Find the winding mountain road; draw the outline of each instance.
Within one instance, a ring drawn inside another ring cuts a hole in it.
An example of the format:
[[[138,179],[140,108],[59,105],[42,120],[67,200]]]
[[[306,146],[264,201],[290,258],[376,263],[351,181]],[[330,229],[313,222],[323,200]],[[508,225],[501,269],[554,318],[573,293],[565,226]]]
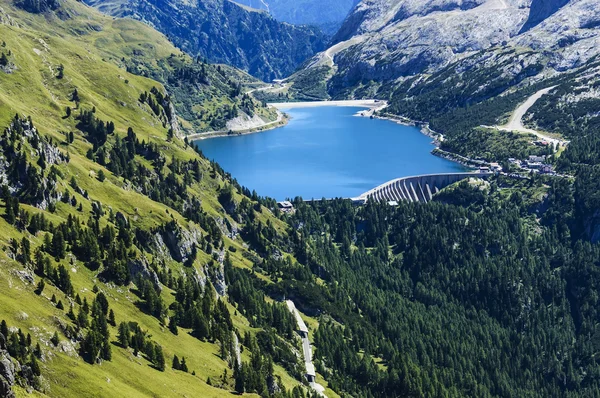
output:
[[[523,103],[516,108],[510,118],[507,124],[496,127],[500,130],[507,131],[515,131],[525,133],[532,134],[543,140],[551,143],[555,146],[564,146],[568,145],[569,141],[562,140],[551,137],[540,132],[526,127],[523,124],[523,118],[532,106],[543,96],[547,94],[557,86],[552,86],[540,90],[531,96]]]

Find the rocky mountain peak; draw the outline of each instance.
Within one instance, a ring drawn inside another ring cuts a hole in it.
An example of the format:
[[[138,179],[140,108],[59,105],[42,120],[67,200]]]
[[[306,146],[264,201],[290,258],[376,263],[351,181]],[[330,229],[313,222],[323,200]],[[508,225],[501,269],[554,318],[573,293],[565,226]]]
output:
[[[527,21],[521,30],[522,33],[534,27],[555,13],[569,2],[569,0],[533,0],[531,3],[529,17]]]

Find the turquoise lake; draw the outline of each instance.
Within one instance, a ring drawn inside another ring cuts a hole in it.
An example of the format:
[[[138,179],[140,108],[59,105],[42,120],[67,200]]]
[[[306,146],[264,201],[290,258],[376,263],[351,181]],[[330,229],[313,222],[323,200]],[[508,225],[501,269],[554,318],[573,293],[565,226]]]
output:
[[[195,142],[207,158],[215,160],[241,184],[263,196],[268,196],[280,200],[300,196],[306,199],[316,198],[355,197],[391,179],[422,174],[447,173],[466,170],[462,166],[430,154],[433,147],[431,138],[424,135],[415,127],[400,125],[391,121],[353,116],[364,107],[323,107],[283,109],[292,118],[285,127],[254,134],[199,140]]]

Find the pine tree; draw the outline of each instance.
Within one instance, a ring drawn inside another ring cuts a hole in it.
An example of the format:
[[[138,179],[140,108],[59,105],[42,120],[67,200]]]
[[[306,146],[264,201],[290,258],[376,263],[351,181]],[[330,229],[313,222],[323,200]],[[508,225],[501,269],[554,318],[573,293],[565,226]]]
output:
[[[45,287],[45,283],[43,279],[41,279],[37,286],[36,290],[35,291],[36,294],[41,295]]]
[[[66,246],[64,238],[62,233],[59,229],[53,236],[51,245],[52,247],[52,253],[57,259],[61,259],[65,258],[66,252]]]
[[[40,376],[41,374],[41,370],[38,362],[36,356],[32,353],[30,357],[30,360],[29,365],[32,371],[35,376]]]
[[[16,215],[12,205],[12,200],[11,198],[7,198],[6,203],[5,216],[6,220],[9,224],[14,225],[16,221]]]
[[[86,311],[82,308],[81,308],[77,316],[77,325],[81,328],[87,328],[89,324],[88,315]]]
[[[108,313],[109,308],[109,304],[105,294],[103,292],[99,292],[96,297],[95,301],[101,310],[104,315],[107,315]]]
[[[169,329],[174,335],[178,335],[178,330],[176,317],[174,316],[170,318],[169,323]]]
[[[181,363],[180,370],[187,373],[188,371],[188,367],[186,363],[185,357],[182,357]]]
[[[33,352],[36,357],[40,359],[41,359],[42,355],[42,351],[39,342],[35,344],[37,345],[36,346]]]
[[[119,343],[122,347],[127,348],[129,347],[129,343],[130,333],[129,326],[126,322],[121,322],[119,325],[117,338]]]
[[[53,336],[50,341],[54,346],[58,346],[58,345],[60,341],[57,331],[56,333],[56,330]]]
[[[72,321],[75,321],[76,319],[73,309],[73,305],[71,303],[70,309],[67,315]]]
[[[234,367],[235,391],[239,394],[243,394],[245,391],[245,383],[244,370],[243,366],[237,366],[237,363]]]
[[[112,351],[108,336],[105,336],[105,338],[103,342],[102,351],[102,358],[105,360],[110,361],[112,358]]]
[[[113,326],[116,326],[116,323],[114,311],[111,308],[108,315],[108,323]]]
[[[156,344],[154,349],[155,355],[155,364],[158,370],[163,371],[165,370],[165,360],[163,351],[161,346],[157,344]]]
[[[5,320],[2,320],[0,323],[0,334],[1,334],[6,338],[8,338],[8,328],[7,324]]]
[[[181,368],[180,362],[177,356],[178,355],[174,355],[173,361],[172,364],[172,368],[176,370],[180,370]]]
[[[30,263],[31,259],[31,244],[29,240],[25,237],[23,237],[21,242],[21,246],[22,260],[23,264],[27,264]]]

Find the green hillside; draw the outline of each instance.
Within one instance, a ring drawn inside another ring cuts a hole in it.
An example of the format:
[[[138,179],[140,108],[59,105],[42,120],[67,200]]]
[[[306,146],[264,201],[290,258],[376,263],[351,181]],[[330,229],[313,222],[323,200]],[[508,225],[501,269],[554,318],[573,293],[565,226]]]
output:
[[[2,0],[0,15],[0,127],[0,185],[2,189],[0,204],[0,317],[7,344],[0,340],[0,360],[8,358],[15,366],[13,391],[19,396],[28,391],[53,397],[110,396],[228,396],[234,389],[261,394],[303,394],[303,362],[296,356],[300,343],[293,334],[294,320],[285,305],[268,303],[261,292],[250,285],[243,287],[253,299],[242,305],[225,295],[225,278],[234,277],[261,255],[251,251],[234,230],[245,218],[228,216],[222,204],[242,208],[238,213],[281,234],[285,225],[258,202],[232,192],[229,179],[218,166],[207,161],[182,139],[187,128],[208,128],[226,119],[225,110],[244,103],[239,87],[254,80],[230,68],[205,64],[182,54],[160,34],[140,22],[106,17],[79,3],[64,0],[58,8],[35,2],[33,14]],[[0,388],[7,387],[7,375],[0,372]],[[172,368],[174,356],[187,364]],[[241,364],[238,368],[237,350],[241,350]]]

